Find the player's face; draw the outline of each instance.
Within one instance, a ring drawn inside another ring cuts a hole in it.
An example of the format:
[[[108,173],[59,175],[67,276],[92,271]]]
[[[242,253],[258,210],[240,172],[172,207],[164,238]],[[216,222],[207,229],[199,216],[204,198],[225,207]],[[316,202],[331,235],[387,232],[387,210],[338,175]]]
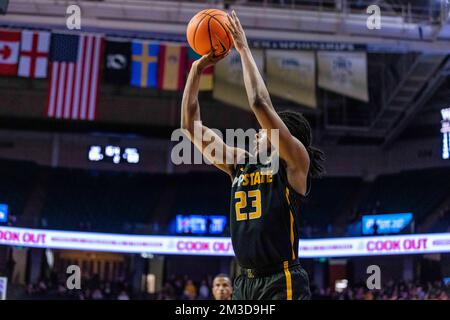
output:
[[[229,300],[231,299],[232,291],[231,282],[229,278],[221,277],[214,279],[213,286],[213,295],[216,301],[217,300]]]
[[[260,154],[266,152],[270,147],[270,142],[267,136],[267,130],[260,129],[256,135],[255,134],[255,139],[254,143],[253,150],[252,150],[254,154]]]

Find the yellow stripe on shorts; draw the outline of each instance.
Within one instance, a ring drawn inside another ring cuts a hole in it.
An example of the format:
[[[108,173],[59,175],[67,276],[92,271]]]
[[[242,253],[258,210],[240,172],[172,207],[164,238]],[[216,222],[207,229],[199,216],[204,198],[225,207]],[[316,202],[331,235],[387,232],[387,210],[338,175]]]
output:
[[[289,265],[288,261],[284,261],[283,265],[284,267],[284,271],[286,278],[286,284],[287,296],[287,300],[292,300],[292,283],[291,274],[289,270]]]

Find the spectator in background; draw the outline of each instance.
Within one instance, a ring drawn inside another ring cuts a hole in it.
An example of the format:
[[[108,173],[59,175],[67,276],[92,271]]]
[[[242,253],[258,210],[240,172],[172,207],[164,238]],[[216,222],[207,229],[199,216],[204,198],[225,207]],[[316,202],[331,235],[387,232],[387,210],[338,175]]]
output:
[[[91,299],[92,298],[94,300],[103,300],[103,294],[99,288],[96,288],[92,293]]]
[[[219,274],[214,278],[212,288],[213,295],[215,300],[231,300],[233,291],[230,277],[225,274]]]
[[[374,295],[372,291],[367,291],[364,297],[364,300],[374,300]]]
[[[130,300],[130,298],[127,293],[123,290],[122,290],[119,294],[117,298],[117,300]]]
[[[355,299],[358,300],[363,300],[365,296],[364,291],[365,290],[361,287],[359,288],[358,288],[355,295]]]
[[[166,282],[163,287],[160,293],[158,294],[157,299],[158,300],[174,300],[176,297],[175,290],[173,286],[168,282]]]
[[[187,299],[191,300],[195,300],[197,295],[197,290],[192,280],[187,280],[186,283],[184,290],[184,295]]]
[[[181,297],[183,294],[184,286],[183,288],[183,283],[181,279],[176,279],[174,283],[174,292],[176,297]]]
[[[105,283],[102,289],[103,289],[105,299],[109,300],[110,298],[111,300],[111,285],[108,281],[107,283]]]
[[[209,298],[210,295],[210,291],[208,286],[205,280],[203,280],[199,289],[199,299],[205,300]]]
[[[425,291],[424,291],[422,286],[418,286],[415,293],[418,300],[424,300],[426,295]]]
[[[439,296],[438,299],[439,300],[449,300],[449,296],[448,293],[447,293],[444,291],[442,291]]]

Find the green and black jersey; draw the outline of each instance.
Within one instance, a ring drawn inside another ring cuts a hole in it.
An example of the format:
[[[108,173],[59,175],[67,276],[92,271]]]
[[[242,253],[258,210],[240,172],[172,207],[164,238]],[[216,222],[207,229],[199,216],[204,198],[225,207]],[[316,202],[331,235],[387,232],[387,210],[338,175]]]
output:
[[[231,193],[230,223],[233,248],[237,259],[241,267],[252,269],[262,268],[298,259],[299,228],[298,219],[298,209],[304,197],[291,188],[288,183],[286,167],[281,160],[277,173],[270,169],[270,164],[252,164],[248,156],[243,164],[236,165],[233,177]]]

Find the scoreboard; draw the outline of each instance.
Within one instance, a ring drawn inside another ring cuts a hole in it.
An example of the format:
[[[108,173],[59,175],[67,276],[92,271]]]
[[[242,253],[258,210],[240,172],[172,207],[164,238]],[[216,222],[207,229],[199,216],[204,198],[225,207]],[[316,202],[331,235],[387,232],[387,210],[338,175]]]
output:
[[[4,223],[8,221],[8,205],[6,204],[0,204],[0,223]]]
[[[103,146],[95,145],[91,145],[88,150],[88,160],[92,162],[108,162],[116,164],[123,163],[134,164],[138,164],[140,161],[140,156],[138,148],[123,147],[111,145]]]

